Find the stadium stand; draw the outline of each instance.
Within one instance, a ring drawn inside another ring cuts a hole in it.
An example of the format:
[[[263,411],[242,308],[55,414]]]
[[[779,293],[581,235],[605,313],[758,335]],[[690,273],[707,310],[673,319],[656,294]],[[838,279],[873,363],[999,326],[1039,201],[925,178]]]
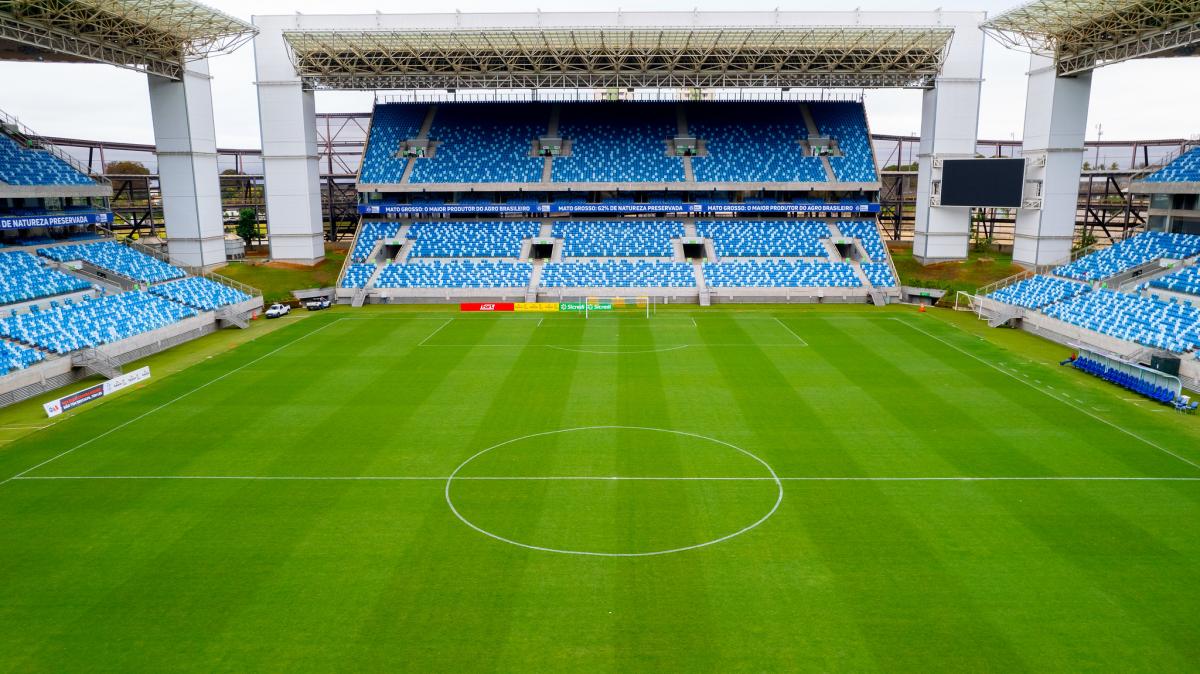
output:
[[[41,352],[11,342],[0,340],[0,377],[13,371],[20,370],[42,361],[44,357]]]
[[[827,178],[820,157],[805,156],[801,141],[809,137],[798,103],[706,103],[687,106],[688,131],[705,142],[706,155],[693,157],[692,164],[696,180],[700,182],[825,182]]]
[[[696,223],[696,235],[712,239],[717,257],[828,257],[828,252],[820,240],[831,236],[830,230],[825,224],[815,221],[756,220],[731,220],[727,221],[701,221]]]
[[[1193,265],[1167,275],[1155,279],[1143,285],[1186,294],[1200,295],[1200,265]]]
[[[684,236],[684,225],[679,221],[645,221],[625,222],[603,221],[577,221],[573,222],[556,222],[553,227],[553,236],[564,239],[562,253],[564,257],[669,257],[673,256],[672,238]]]
[[[500,182],[515,183],[541,182],[544,159],[531,155],[534,140],[547,132],[549,106],[501,104],[464,104],[438,106],[429,137],[438,142],[434,157],[416,160],[410,183],[485,183]]]
[[[1044,275],[1037,275],[1001,288],[986,296],[991,299],[1013,305],[1030,309],[1037,309],[1075,296],[1090,290],[1085,284]]]
[[[1200,254],[1200,236],[1159,232],[1144,232],[1105,249],[1082,257],[1068,264],[1054,269],[1054,274],[1068,278],[1085,281],[1099,281],[1158,258],[1184,259]]]
[[[1158,171],[1143,179],[1147,182],[1200,182],[1200,147],[1196,147],[1180,156]]]
[[[90,289],[90,284],[74,276],[44,267],[35,256],[22,251],[0,254],[0,305],[6,305]]]
[[[1149,297],[1120,293],[1105,289],[1083,293],[1044,308],[1042,312],[1053,318],[1120,339],[1174,352],[1181,353],[1200,346],[1200,310],[1190,304],[1163,301]]]
[[[863,271],[871,285],[877,287],[896,287],[896,280],[891,268],[887,263],[872,262],[861,264]]]
[[[153,294],[180,303],[201,311],[212,311],[222,307],[243,302],[250,299],[249,295],[241,291],[204,277],[189,277],[152,286],[147,291]]]
[[[539,224],[531,221],[483,221],[479,222],[449,223],[417,222],[410,227],[407,236],[415,241],[409,257],[420,258],[437,257],[444,258],[467,257],[504,257],[515,258],[521,255],[522,240],[538,235]]]
[[[42,311],[32,312],[0,319],[0,334],[20,342],[60,354],[110,343],[165,326],[195,315],[195,309],[140,291],[133,291]]]
[[[712,287],[840,287],[844,288],[861,287],[861,282],[850,264],[821,262],[817,263],[787,260],[750,260],[734,262],[706,263],[703,267],[706,283]]]
[[[617,104],[591,104],[573,103],[561,105],[559,135],[571,143],[570,155],[553,159],[552,178],[554,182],[682,182],[685,178],[682,159],[666,155],[668,140],[676,135],[677,123],[674,105],[657,103]]]
[[[428,263],[390,264],[385,266],[374,284],[375,288],[499,288],[528,287],[532,272],[532,265],[528,263],[502,261],[436,260]]]
[[[44,149],[24,146],[16,140],[0,132],[0,181],[14,186],[60,185],[92,185],[95,181]]]
[[[365,262],[379,240],[395,238],[401,227],[400,223],[393,221],[364,221],[350,257],[352,262]]]
[[[674,288],[695,287],[695,275],[691,264],[673,262],[638,260],[608,260],[573,263],[546,263],[542,271],[541,286],[548,288],[632,288],[637,287],[652,288]]]
[[[60,262],[80,260],[138,282],[153,283],[184,277],[184,271],[172,265],[112,241],[103,241],[94,243],[76,244],[37,249],[38,255]]]
[[[817,126],[821,133],[837,140],[842,157],[829,157],[830,164],[837,179],[844,182],[874,182],[878,180],[863,105],[859,103],[839,102],[829,102],[809,105]]]
[[[376,265],[371,263],[354,263],[347,267],[342,279],[341,287],[346,288],[363,288],[366,284],[376,269]]]
[[[878,227],[874,221],[840,221],[836,224],[843,235],[859,239],[867,255],[871,261],[879,261],[887,259],[886,248],[879,233]]]
[[[427,106],[418,104],[390,103],[376,105],[373,114],[370,133],[360,172],[360,182],[377,184],[400,183],[407,165],[407,158],[398,156],[401,142],[417,137],[427,113]]]

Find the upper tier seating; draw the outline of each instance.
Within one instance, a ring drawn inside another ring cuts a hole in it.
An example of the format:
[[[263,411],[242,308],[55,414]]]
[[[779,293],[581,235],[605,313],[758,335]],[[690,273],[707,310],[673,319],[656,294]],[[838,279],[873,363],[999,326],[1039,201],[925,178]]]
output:
[[[856,238],[860,240],[867,255],[871,261],[881,261],[887,258],[885,246],[874,221],[838,221],[837,226],[844,236]]]
[[[1186,294],[1200,295],[1200,265],[1194,265],[1155,279],[1149,282],[1149,286]]]
[[[837,179],[844,182],[874,182],[878,180],[863,105],[859,103],[839,102],[809,104],[818,130],[823,134],[837,140],[842,157],[829,157],[830,164]]]
[[[0,253],[0,305],[4,305],[85,290],[91,287],[89,283],[78,278],[43,266],[34,255],[24,252]]]
[[[189,277],[152,286],[148,292],[202,311],[213,311],[221,307],[239,303],[250,299],[249,295],[241,291],[209,279],[201,277]]]
[[[684,233],[683,223],[672,221],[585,221],[581,222],[556,222],[553,226],[553,236],[565,239],[562,251],[563,257],[669,257],[673,256],[672,237],[681,237]]]
[[[1115,244],[1111,247],[1082,257],[1067,265],[1061,266],[1053,270],[1056,275],[1086,281],[1102,280],[1147,262],[1160,258],[1182,259],[1200,254],[1200,236],[1154,232],[1145,232]]]
[[[23,369],[43,360],[44,357],[42,353],[24,346],[5,341],[0,341],[0,377],[13,371]]]
[[[370,255],[378,241],[382,239],[392,239],[396,237],[401,227],[400,222],[390,221],[364,221],[350,257],[352,262],[365,262]]]
[[[520,256],[523,240],[537,235],[540,227],[538,223],[526,221],[470,221],[449,223],[420,222],[412,225],[407,235],[414,243],[409,258],[436,257],[448,258],[461,257],[501,257],[516,258]]]
[[[1037,309],[1075,296],[1091,289],[1085,284],[1044,275],[1037,275],[1001,288],[986,297],[1001,302],[1030,309]]]
[[[430,139],[439,141],[434,157],[417,160],[409,183],[516,183],[541,182],[544,159],[531,155],[534,140],[547,131],[549,106],[502,104],[463,104],[438,106],[430,132]]]
[[[428,109],[425,104],[390,103],[376,105],[372,117],[370,135],[363,159],[359,180],[364,183],[400,183],[407,164],[407,157],[397,157],[402,142],[418,136]]]
[[[27,313],[0,319],[0,333],[15,340],[60,354],[114,342],[145,332],[163,327],[195,315],[195,309],[140,291],[135,291],[102,297],[98,299],[42,311]]]
[[[59,262],[80,260],[138,282],[153,283],[184,277],[185,273],[179,268],[115,242],[105,241],[92,243],[68,245],[38,249],[37,254]]]
[[[549,288],[628,288],[653,287],[657,288],[680,287],[695,287],[695,277],[693,267],[686,263],[639,260],[610,260],[572,263],[545,263],[542,273],[541,286]]]
[[[710,287],[861,287],[861,282],[849,263],[812,262],[780,260],[707,263],[703,265],[705,280]]]
[[[1043,309],[1043,313],[1054,318],[1120,339],[1179,353],[1200,346],[1200,310],[1189,304],[1166,302],[1149,297],[1121,293],[1103,289],[1081,294]]]
[[[1145,178],[1145,182],[1200,182],[1200,147],[1196,147],[1178,157],[1166,166],[1158,171]]]
[[[428,263],[389,264],[382,269],[373,287],[380,288],[526,288],[529,284],[532,272],[532,265],[528,263],[501,261],[496,262],[485,260],[479,261],[465,260],[435,261]]]
[[[363,288],[369,280],[371,276],[376,270],[376,265],[371,263],[355,263],[348,266],[342,280],[341,287],[346,288]]]
[[[615,103],[591,104],[569,103],[560,107],[559,135],[570,142],[570,155],[553,159],[552,177],[555,182],[680,182],[686,178],[681,158],[666,155],[667,141],[677,135],[678,127],[674,105],[658,103]]]
[[[687,106],[688,130],[691,135],[704,140],[706,156],[692,157],[693,171],[697,182],[825,182],[827,178],[821,159],[805,155],[800,141],[809,137],[799,103],[701,103]]]
[[[828,253],[821,240],[830,236],[830,230],[825,224],[817,221],[765,220],[730,220],[726,221],[701,221],[696,223],[697,236],[712,238],[717,257],[828,257]]]
[[[885,262],[868,262],[860,264],[871,285],[877,287],[894,287],[896,284],[896,280],[890,266]]]
[[[0,182],[18,186],[47,185],[92,185],[95,181],[44,149],[25,147],[7,135],[0,133]]]

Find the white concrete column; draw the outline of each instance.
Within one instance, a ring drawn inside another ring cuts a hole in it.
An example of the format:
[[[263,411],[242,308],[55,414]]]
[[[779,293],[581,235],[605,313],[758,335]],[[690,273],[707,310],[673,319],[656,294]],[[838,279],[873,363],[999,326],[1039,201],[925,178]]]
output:
[[[1091,72],[1071,77],[1058,77],[1052,58],[1033,54],[1030,62],[1022,150],[1026,163],[1025,204],[1036,207],[1018,209],[1013,256],[1015,262],[1027,266],[1055,264],[1069,257],[1073,242],[1090,94]]]
[[[287,17],[255,17],[254,22],[260,29],[254,44],[268,231],[272,259],[309,264],[319,262],[324,256],[319,164],[315,120],[315,98],[313,92],[305,91],[289,57],[282,33]]]
[[[190,266],[207,267],[225,263],[224,231],[220,196],[210,78],[207,60],[187,62],[182,80],[178,81],[148,74],[148,82],[169,254],[179,262]]]
[[[948,55],[934,89],[926,91],[923,98],[920,148],[918,158],[918,181],[916,221],[914,236],[914,256],[923,263],[966,259],[970,234],[970,208],[938,206],[936,191],[941,179],[940,161],[947,159],[975,157],[981,91],[984,36],[975,23],[967,27],[959,24],[956,28]]]

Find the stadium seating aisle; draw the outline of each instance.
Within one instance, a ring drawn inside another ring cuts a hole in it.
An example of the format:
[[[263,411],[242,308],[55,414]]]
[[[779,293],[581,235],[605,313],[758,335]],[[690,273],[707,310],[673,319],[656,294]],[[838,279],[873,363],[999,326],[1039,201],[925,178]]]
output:
[[[826,182],[827,178],[820,157],[805,156],[800,141],[808,138],[808,132],[798,103],[714,103],[691,104],[687,107],[688,129],[691,135],[704,140],[707,155],[691,158],[697,182]]]
[[[366,284],[376,269],[376,265],[372,263],[356,263],[348,266],[341,282],[341,287],[346,288],[363,288]]]
[[[1043,275],[1031,277],[1001,288],[986,296],[991,299],[1013,305],[1030,309],[1037,309],[1076,296],[1091,289],[1088,285],[1081,283]]]
[[[858,238],[861,242],[866,253],[871,261],[881,261],[887,259],[886,248],[880,235],[876,221],[838,221],[837,225],[842,234],[847,237]]]
[[[154,283],[184,277],[185,273],[179,268],[110,240],[92,243],[76,244],[37,249],[38,255],[60,262],[75,261],[84,261],[98,267],[142,283]]]
[[[682,160],[666,154],[668,140],[676,135],[677,125],[674,105],[658,103],[594,104],[571,103],[561,105],[559,135],[571,142],[570,156],[554,158],[552,168],[552,179],[556,182],[682,182],[685,178]]]
[[[12,372],[23,369],[44,360],[44,355],[39,351],[7,341],[0,340],[0,377]]]
[[[435,115],[430,137],[440,142],[433,157],[416,160],[410,183],[505,182],[522,183],[541,182],[544,160],[531,155],[534,140],[547,132],[549,106],[533,106],[513,103],[483,104],[441,105]]]
[[[1200,147],[1196,147],[1178,157],[1165,167],[1145,178],[1145,182],[1200,182]]]
[[[36,257],[23,251],[0,254],[0,305],[5,305],[90,289],[91,285],[83,280],[65,273],[42,266]]]
[[[0,182],[18,186],[51,185],[92,185],[95,181],[57,157],[43,149],[25,147],[6,134],[0,133]]]
[[[540,225],[531,221],[473,221],[469,222],[419,222],[411,225],[407,237],[415,241],[409,258],[501,257],[516,258],[520,257],[523,240],[537,235]]]
[[[695,287],[695,276],[692,265],[685,263],[639,260],[608,260],[571,263],[546,263],[542,271],[541,286],[548,288],[638,288],[672,288]]]
[[[564,239],[562,253],[563,257],[669,257],[673,256],[672,238],[684,236],[684,227],[681,222],[673,221],[573,221],[569,222],[556,222],[553,226],[553,236]]]
[[[742,262],[707,263],[703,266],[706,283],[712,287],[831,287],[854,288],[863,286],[849,263],[810,262],[786,260],[751,260]]]
[[[1159,258],[1184,259],[1200,254],[1200,236],[1159,232],[1144,232],[1114,245],[1109,248],[1087,255],[1054,270],[1055,275],[1083,281],[1093,281],[1105,279],[1142,264]]]
[[[241,291],[204,277],[188,277],[183,279],[155,285],[147,289],[150,293],[188,306],[203,311],[214,311],[218,308],[250,300],[250,296]]]
[[[720,257],[828,257],[828,252],[820,240],[831,236],[829,228],[823,223],[815,221],[759,220],[729,220],[725,221],[700,221],[696,223],[697,236],[712,238],[716,255]]]
[[[380,239],[392,239],[396,237],[401,227],[401,223],[394,221],[364,221],[350,257],[352,262],[365,262]]]
[[[17,341],[60,354],[114,342],[145,332],[163,327],[195,315],[195,309],[140,291],[133,291],[43,311],[27,313],[0,319],[0,333]]]
[[[390,103],[376,105],[373,113],[369,141],[366,148],[360,173],[360,181],[364,183],[400,183],[407,164],[407,158],[396,156],[400,149],[401,142],[418,136],[429,106],[422,104]]]
[[[830,164],[837,179],[844,182],[874,182],[878,180],[864,109],[862,103],[840,102],[811,103],[809,107],[820,132],[837,140],[842,157],[829,157]]]
[[[1187,294],[1200,295],[1200,265],[1194,265],[1155,279],[1143,285]]]
[[[1189,304],[1163,301],[1148,297],[1120,293],[1105,289],[1080,294],[1058,303],[1047,306],[1041,311],[1049,316],[1088,329],[1120,339],[1174,352],[1181,353],[1200,346],[1200,310]]]
[[[529,286],[533,265],[521,262],[456,260],[446,261],[437,260],[427,263],[390,264],[384,267],[373,287],[380,288],[522,288]]]

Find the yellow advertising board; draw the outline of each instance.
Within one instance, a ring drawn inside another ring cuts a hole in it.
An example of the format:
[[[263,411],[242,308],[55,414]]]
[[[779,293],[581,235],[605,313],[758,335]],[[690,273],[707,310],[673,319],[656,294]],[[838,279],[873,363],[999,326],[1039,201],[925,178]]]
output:
[[[514,312],[555,312],[559,311],[559,303],[555,302],[519,302],[514,304]]]

